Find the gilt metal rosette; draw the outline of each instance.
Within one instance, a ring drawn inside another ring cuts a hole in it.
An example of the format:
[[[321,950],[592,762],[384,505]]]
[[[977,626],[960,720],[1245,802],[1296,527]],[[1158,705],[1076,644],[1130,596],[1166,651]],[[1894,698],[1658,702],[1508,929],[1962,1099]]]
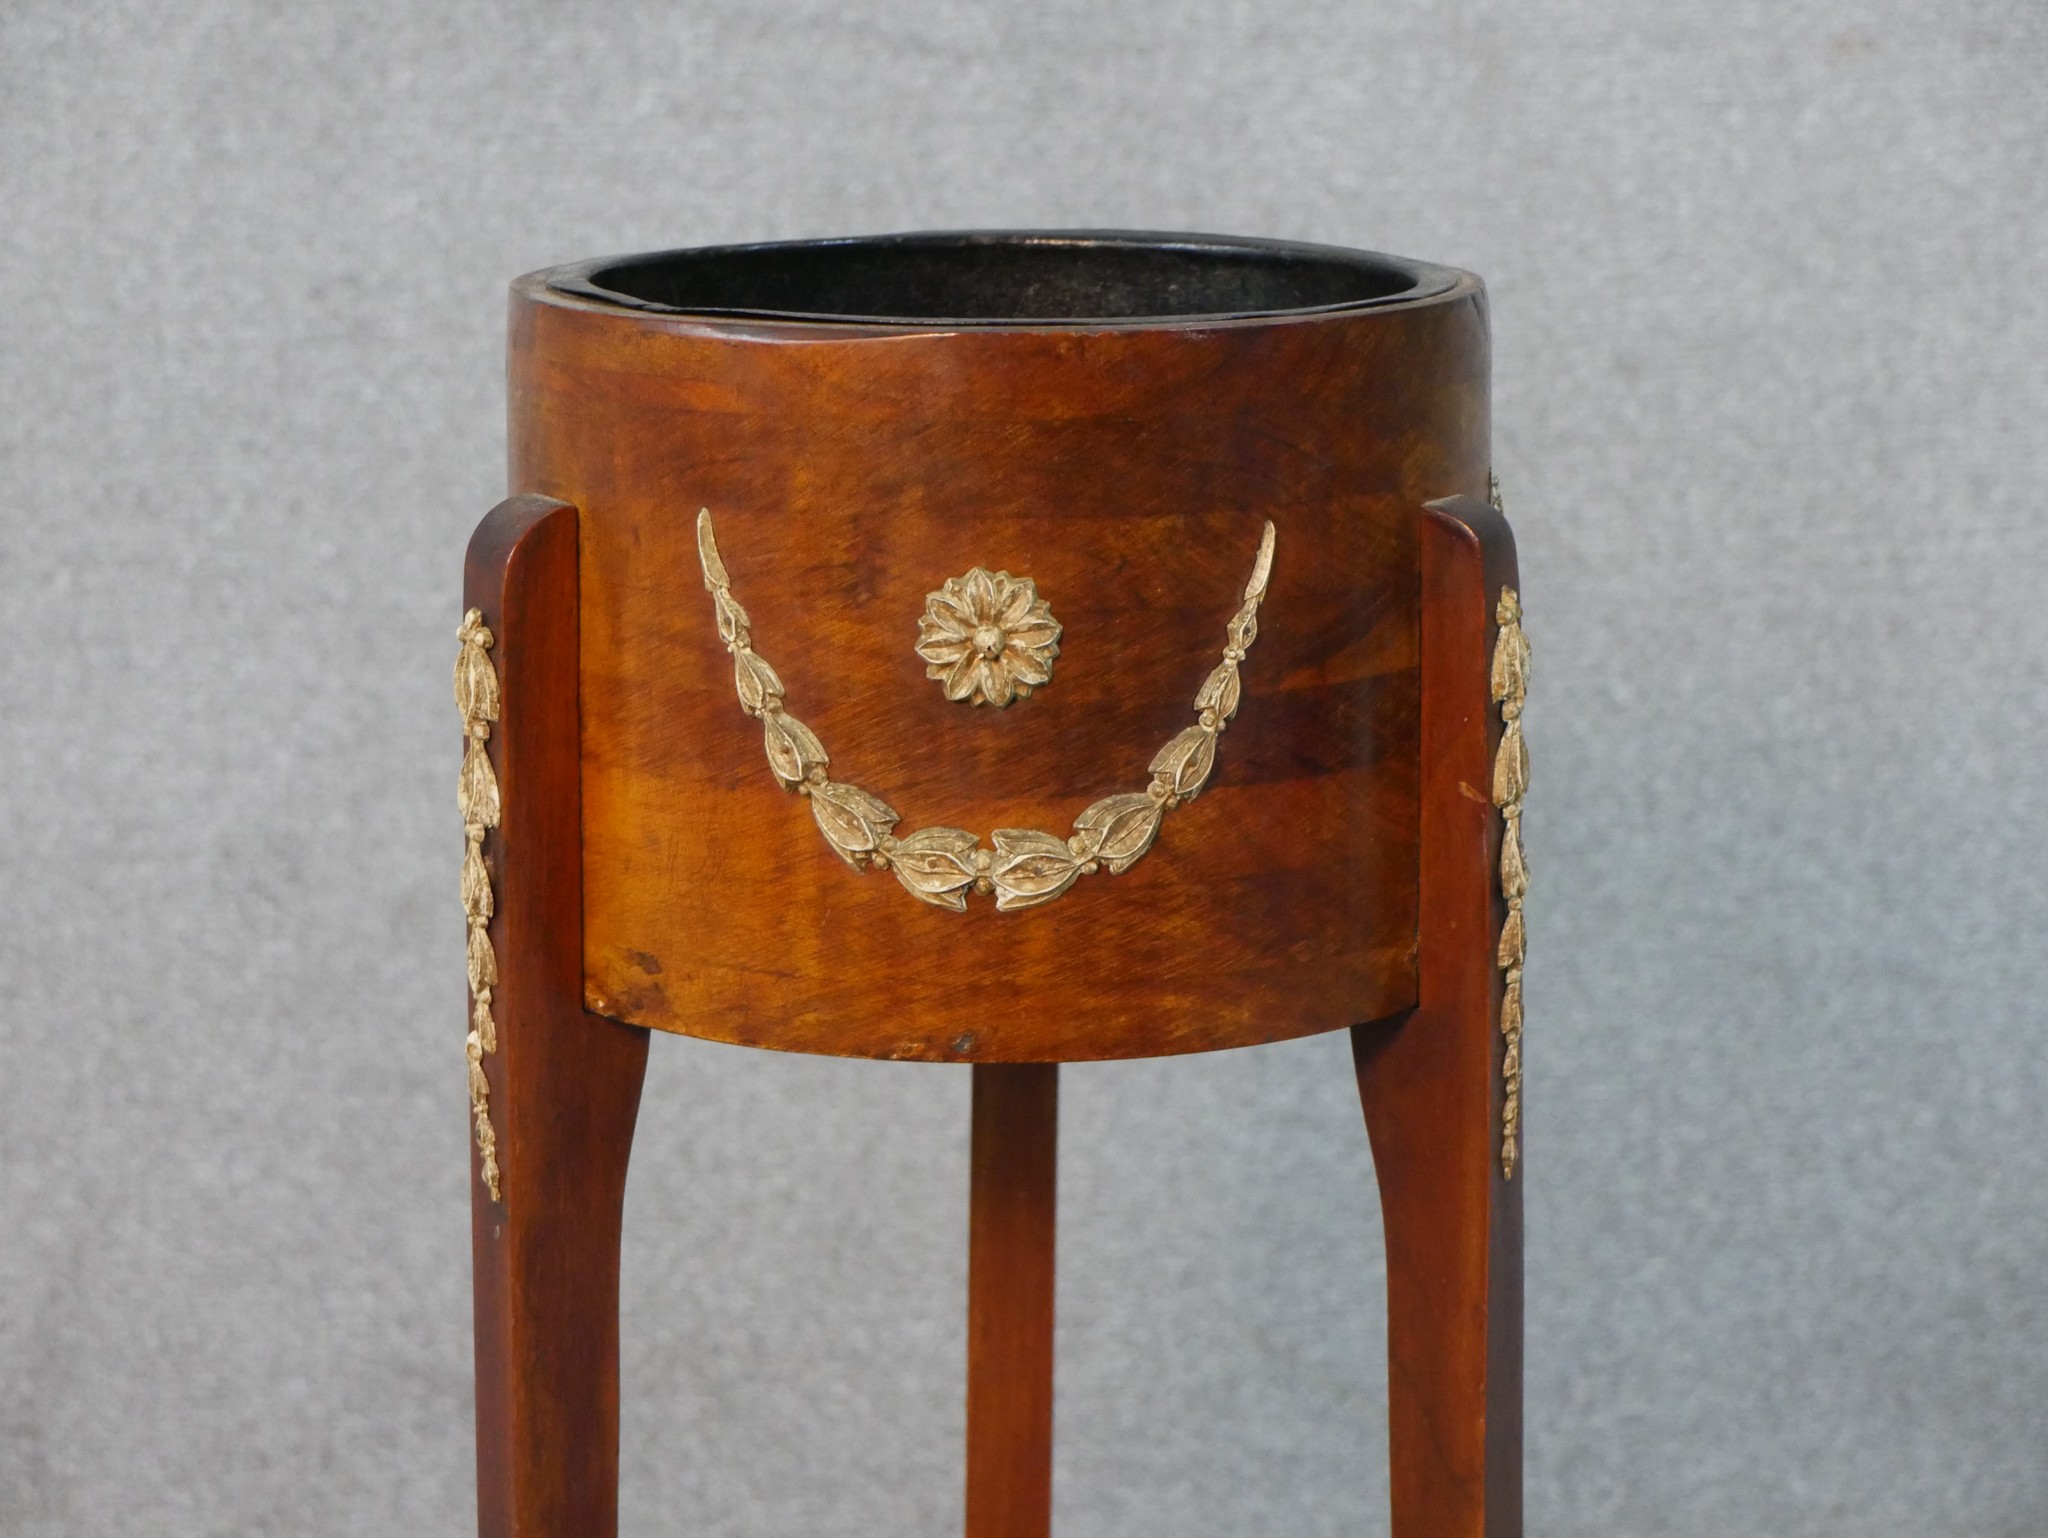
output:
[[[921,618],[917,654],[927,662],[927,676],[941,683],[948,699],[1003,708],[1050,681],[1062,629],[1032,579],[976,567],[927,596],[926,612]]]

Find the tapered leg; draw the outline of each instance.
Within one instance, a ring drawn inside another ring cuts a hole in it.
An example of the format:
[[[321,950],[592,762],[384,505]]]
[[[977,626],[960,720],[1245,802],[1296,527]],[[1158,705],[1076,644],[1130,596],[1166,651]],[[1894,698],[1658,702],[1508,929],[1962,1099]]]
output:
[[[979,1065],[973,1068],[968,1338],[966,1538],[1048,1538],[1051,1506],[1058,1072],[1057,1064]]]
[[[1503,823],[1492,798],[1494,758],[1503,727],[1488,688],[1499,592],[1517,586],[1512,538],[1502,517],[1485,503],[1459,497],[1430,507],[1422,535],[1422,830],[1418,1009],[1395,1021],[1356,1028],[1352,1033],[1358,1081],[1381,1191],[1387,1254],[1393,1538],[1514,1538],[1521,1533],[1522,1184],[1518,1134],[1511,1151],[1499,944],[1505,913],[1499,875]]]
[[[466,634],[495,674],[495,684],[470,674],[464,715],[483,724],[490,775],[471,763],[464,771],[465,819],[482,863],[464,874],[472,919],[488,913],[482,953],[471,934],[472,1187],[477,1392],[479,1533],[485,1538],[613,1538],[617,1527],[619,1246],[624,1182],[647,1051],[647,1032],[586,1014],[582,1004],[581,860],[575,511],[549,499],[519,496],[492,510],[472,538],[466,566]]]

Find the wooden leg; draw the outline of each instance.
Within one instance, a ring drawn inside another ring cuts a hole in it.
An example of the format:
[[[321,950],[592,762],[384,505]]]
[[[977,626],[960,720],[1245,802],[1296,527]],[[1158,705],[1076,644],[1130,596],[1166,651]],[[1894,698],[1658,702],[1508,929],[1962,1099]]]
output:
[[[1487,687],[1499,589],[1516,585],[1513,544],[1504,520],[1487,504],[1459,497],[1431,507],[1423,528],[1422,847],[1418,1008],[1402,1018],[1353,1030],[1357,1077],[1382,1197],[1388,1268],[1391,1477],[1394,1538],[1516,1538],[1521,1532],[1522,1165],[1503,1166],[1503,1039],[1498,1025],[1502,988],[1496,950],[1504,912],[1498,878],[1501,823],[1489,793],[1500,724]]]
[[[479,1533],[488,1538],[614,1538],[617,1526],[619,1253],[624,1183],[647,1052],[647,1032],[586,1014],[582,1005],[581,850],[577,684],[577,529],[574,509],[540,497],[517,497],[492,510],[471,540],[466,569],[466,602],[487,628],[502,702],[486,744],[498,787],[499,817],[481,846],[494,900],[488,931],[495,982],[488,1001],[490,1049],[478,1053],[486,1094],[477,1107],[487,1128],[472,1139]],[[492,1142],[498,1192],[492,1191],[481,1147]]]
[[[1058,1068],[1057,1064],[976,1065],[973,1070],[968,1335],[966,1538],[1049,1538],[1051,1510]]]

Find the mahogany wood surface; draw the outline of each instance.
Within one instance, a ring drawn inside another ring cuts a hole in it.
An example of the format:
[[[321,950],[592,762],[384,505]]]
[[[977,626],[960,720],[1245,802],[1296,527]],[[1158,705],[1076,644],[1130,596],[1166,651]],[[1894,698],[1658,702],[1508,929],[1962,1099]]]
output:
[[[1431,496],[1484,490],[1488,467],[1484,296],[1470,277],[1437,296],[1352,312],[1117,326],[883,327],[708,319],[636,312],[550,291],[543,273],[514,287],[511,362],[512,485],[580,508],[585,1000],[595,1013],[666,1030],[788,1050],[926,1060],[1034,1062],[1207,1050],[1343,1027],[1410,1009],[1417,1001],[1418,507]],[[1151,755],[1193,718],[1192,698],[1216,660],[1267,518],[1279,529],[1271,588],[1243,674],[1246,694],[1207,790],[1167,817],[1154,849],[1124,875],[1088,877],[1047,907],[1001,915],[982,897],[963,915],[918,903],[887,874],[848,869],[766,767],[759,724],[741,713],[698,568],[692,520],[707,505],[757,648],[787,683],[786,709],[822,736],[836,777],[885,798],[915,827],[1035,827],[1063,835],[1094,799],[1144,787]],[[927,592],[976,565],[1032,576],[1065,629],[1052,683],[1005,711],[947,702],[913,651]]]
[[[1058,1064],[984,1064],[973,1068],[967,1374],[966,1538],[1048,1538],[1051,1520]]]
[[[1492,764],[1502,725],[1487,688],[1500,588],[1518,586],[1513,540],[1505,520],[1486,502],[1460,496],[1431,506],[1422,521],[1422,678],[1421,999],[1408,1016],[1353,1029],[1357,1077],[1381,1193],[1387,1255],[1392,1527],[1395,1538],[1517,1538],[1521,1531],[1522,1295],[1522,1163],[1505,1179],[1501,1159],[1504,1043],[1498,1028],[1501,976],[1495,952],[1505,911],[1497,876],[1502,820],[1491,802]]]
[[[646,1030],[587,1014],[582,1006],[575,510],[544,498],[520,495],[492,510],[472,538],[466,565],[465,603],[481,610],[497,641],[491,652],[501,681],[502,715],[487,745],[501,790],[502,821],[483,846],[497,901],[489,932],[497,958],[497,1051],[483,1059],[502,1172],[502,1201],[493,1201],[471,1147],[480,1533],[483,1538],[611,1538],[616,1531],[618,1443],[618,1290],[622,1193],[649,1041]]]

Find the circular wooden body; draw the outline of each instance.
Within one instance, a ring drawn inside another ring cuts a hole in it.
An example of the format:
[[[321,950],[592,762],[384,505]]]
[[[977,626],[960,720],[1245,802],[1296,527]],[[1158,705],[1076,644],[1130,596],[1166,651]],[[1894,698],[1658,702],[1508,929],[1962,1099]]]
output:
[[[754,1046],[917,1060],[1016,1062],[1155,1055],[1280,1039],[1387,1017],[1417,1002],[1419,524],[1428,500],[1486,493],[1489,466],[1486,307],[1472,275],[1359,253],[1202,237],[979,235],[731,248],[552,269],[515,284],[511,320],[511,485],[578,509],[584,964],[588,1008],[627,1022]],[[886,871],[849,868],[764,757],[762,723],[743,713],[700,564],[694,523],[706,507],[756,651],[780,673],[786,705],[830,750],[832,777],[882,797],[914,829],[1042,829],[1065,837],[1091,802],[1146,788],[1154,753],[1194,721],[1195,695],[1220,658],[1267,520],[1277,528],[1271,582],[1242,671],[1243,698],[1201,795],[1167,814],[1152,849],[1122,874],[1090,874],[1045,905],[1006,913],[978,894],[961,913],[919,902]],[[915,651],[928,594],[974,567],[1031,577],[1063,628],[1051,682],[1003,710],[948,700]]]

